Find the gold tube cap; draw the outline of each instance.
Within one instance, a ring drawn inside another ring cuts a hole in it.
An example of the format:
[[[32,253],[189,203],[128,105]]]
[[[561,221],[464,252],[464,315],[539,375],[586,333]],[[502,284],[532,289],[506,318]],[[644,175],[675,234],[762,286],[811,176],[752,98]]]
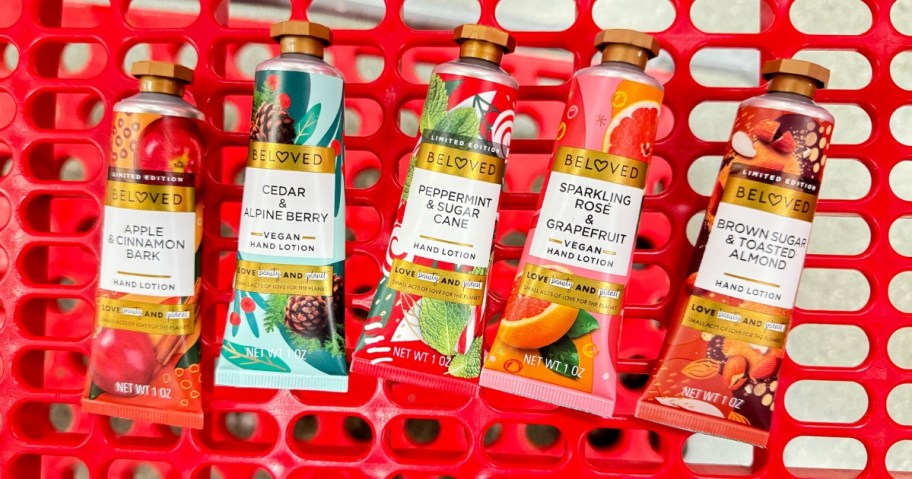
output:
[[[817,89],[826,87],[831,72],[826,68],[814,63],[791,59],[777,59],[766,62],[761,69],[762,76],[768,80],[767,90],[799,94],[810,98],[814,97]]]
[[[176,64],[154,61],[140,61],[132,63],[131,74],[140,80],[140,91],[173,95],[179,97],[183,95],[185,86],[193,81],[194,73],[192,69]]]
[[[618,61],[631,64],[644,69],[648,59],[654,58],[659,54],[660,45],[657,39],[650,35],[638,31],[626,29],[606,29],[595,36],[595,47],[602,52],[602,62]]]
[[[273,24],[270,29],[270,36],[278,41],[285,36],[311,37],[320,40],[324,45],[328,46],[332,40],[332,34],[330,29],[322,24],[312,22],[293,20]]]
[[[332,42],[332,33],[329,28],[321,24],[312,22],[292,20],[273,24],[270,30],[270,35],[279,42],[282,53],[298,53],[316,56],[320,58],[324,57],[324,48]]]
[[[774,59],[776,60],[767,61],[763,66],[761,71],[764,78],[770,81],[776,74],[784,74],[805,77],[811,80],[816,84],[818,88],[825,88],[828,82],[831,73],[828,69],[817,64],[805,61],[790,59]]]
[[[476,40],[492,44],[501,48],[506,53],[514,52],[516,45],[516,41],[510,34],[505,31],[496,28],[483,25],[473,24],[465,24],[458,27],[454,30],[454,38],[457,43],[462,43],[468,40]]]
[[[514,51],[516,44],[515,39],[505,31],[496,28],[475,24],[467,24],[457,27],[454,31],[454,39],[460,46],[460,57],[466,57],[482,59],[496,64],[500,63],[504,54]]]
[[[194,76],[193,70],[182,65],[170,63],[154,61],[137,61],[132,64],[131,69],[131,75],[137,78],[148,77],[156,77],[180,81],[186,84],[192,83]]]
[[[657,39],[648,34],[633,30],[625,29],[606,29],[597,34],[595,40],[595,45],[597,49],[601,50],[606,46],[610,44],[617,44],[634,46],[646,50],[650,58],[655,58],[659,53],[660,49],[660,45]]]

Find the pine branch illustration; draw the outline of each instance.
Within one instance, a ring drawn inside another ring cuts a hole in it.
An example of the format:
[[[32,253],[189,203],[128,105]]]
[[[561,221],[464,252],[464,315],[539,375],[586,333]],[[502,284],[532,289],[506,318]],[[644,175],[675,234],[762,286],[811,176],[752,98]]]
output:
[[[283,372],[288,372],[288,369],[275,363],[267,358],[259,358],[241,353],[236,350],[232,344],[228,344],[224,346],[226,351],[233,355],[232,359],[245,359],[248,361],[244,364],[263,364]]]

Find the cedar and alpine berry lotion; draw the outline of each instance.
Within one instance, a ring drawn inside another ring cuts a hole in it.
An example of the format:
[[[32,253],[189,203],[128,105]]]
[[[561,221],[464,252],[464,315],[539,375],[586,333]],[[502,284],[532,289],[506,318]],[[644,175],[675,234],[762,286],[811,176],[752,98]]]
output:
[[[179,65],[156,62],[136,62],[130,72],[140,80],[140,92],[114,105],[112,149],[107,175],[99,285],[96,294],[96,322],[82,407],[86,412],[193,428],[203,428],[200,373],[200,323],[196,320],[199,289],[199,248],[202,235],[202,205],[195,201],[204,150],[201,129],[202,113],[182,99],[185,85],[193,80],[193,71]]]
[[[471,394],[477,390],[482,358],[482,315],[498,205],[512,131],[518,83],[500,67],[501,56],[514,50],[515,40],[504,31],[480,25],[463,25],[453,31],[460,48],[460,58],[434,68],[420,122],[420,136],[413,154],[393,228],[381,279],[352,362],[352,371],[463,394]]]
[[[832,115],[811,101],[817,89],[825,86],[830,72],[816,64],[787,59],[768,62],[763,67],[763,76],[769,80],[767,94],[746,100],[740,106],[691,265],[691,273],[678,300],[676,323],[668,335],[655,374],[637,405],[636,416],[643,419],[766,447],[786,338],[807,246],[834,122]]]
[[[571,80],[569,98],[558,130],[550,171],[539,201],[539,206],[492,349],[485,359],[480,385],[603,416],[611,416],[615,406],[617,375],[614,363],[624,290],[632,269],[632,260],[647,171],[651,159],[663,94],[662,85],[643,71],[647,61],[659,52],[659,44],[652,36],[629,30],[604,30],[596,37],[595,46],[602,50],[602,63],[579,71]]]
[[[343,173],[343,78],[339,70],[323,61],[324,49],[330,44],[331,31],[323,25],[296,20],[273,24],[270,34],[280,43],[281,55],[257,65],[238,245],[238,261],[232,298],[215,375],[216,385],[346,392],[348,387],[348,367],[345,359],[343,289],[345,246],[345,210]]]

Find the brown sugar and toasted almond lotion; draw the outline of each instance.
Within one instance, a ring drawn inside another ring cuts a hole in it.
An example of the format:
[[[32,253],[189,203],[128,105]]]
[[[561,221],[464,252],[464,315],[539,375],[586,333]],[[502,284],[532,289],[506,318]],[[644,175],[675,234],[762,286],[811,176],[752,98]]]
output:
[[[812,101],[817,89],[825,87],[830,71],[812,63],[787,59],[766,62],[761,73],[769,80],[766,94],[746,100],[740,106],[691,263],[690,274],[679,297],[674,324],[666,340],[655,374],[637,405],[636,416],[650,421],[766,447],[778,385],[778,376],[808,242],[834,122],[833,115]]]

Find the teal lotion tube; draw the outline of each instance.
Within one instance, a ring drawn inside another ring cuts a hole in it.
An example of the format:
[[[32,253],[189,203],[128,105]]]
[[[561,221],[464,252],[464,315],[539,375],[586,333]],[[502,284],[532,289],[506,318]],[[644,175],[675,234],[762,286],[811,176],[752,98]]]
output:
[[[345,358],[343,277],[344,273],[345,233],[343,118],[344,110],[343,81],[340,71],[323,61],[323,49],[330,43],[331,31],[323,25],[300,21],[291,21],[274,24],[270,34],[280,42],[282,54],[257,66],[238,246],[238,266],[221,350],[216,369],[215,384],[224,386],[315,390],[345,392],[348,387],[348,369]]]

